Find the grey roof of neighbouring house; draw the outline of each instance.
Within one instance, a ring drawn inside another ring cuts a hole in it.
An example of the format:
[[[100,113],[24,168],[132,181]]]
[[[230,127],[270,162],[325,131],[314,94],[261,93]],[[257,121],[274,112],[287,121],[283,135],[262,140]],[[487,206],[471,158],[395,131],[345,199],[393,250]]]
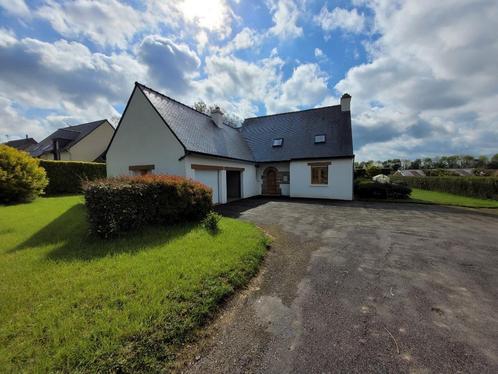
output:
[[[6,145],[20,150],[24,150],[27,151],[37,144],[37,141],[32,138],[22,138],[24,139],[13,140],[3,143]]]
[[[236,129],[228,125],[218,128],[214,123],[209,115],[202,113],[171,98],[141,84],[135,84],[145,95],[183,146],[187,152],[191,152],[258,162],[284,161],[293,159],[353,157],[353,153],[350,112],[342,112],[340,105],[245,119],[241,128]],[[322,144],[314,144],[314,135],[326,135],[326,142]],[[272,147],[273,138],[283,138],[283,143],[281,147]]]
[[[30,149],[31,155],[37,157],[45,153],[53,151],[53,139],[60,139],[60,151],[66,150],[73,146],[90,133],[105,122],[108,120],[104,119],[103,120],[95,121],[78,125],[70,126],[64,128],[60,128],[38,143],[37,145]]]

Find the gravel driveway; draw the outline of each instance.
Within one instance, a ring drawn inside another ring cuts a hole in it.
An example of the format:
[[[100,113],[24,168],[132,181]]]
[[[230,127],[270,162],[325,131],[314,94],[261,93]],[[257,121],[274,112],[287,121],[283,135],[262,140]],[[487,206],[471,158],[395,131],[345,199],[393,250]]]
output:
[[[251,221],[267,230],[275,239],[261,272],[248,289],[229,303],[226,309],[208,330],[207,336],[197,345],[188,349],[193,355],[186,371],[204,373],[367,373],[427,373],[432,372],[498,373],[498,216],[469,210],[427,205],[249,199],[226,205],[222,210],[224,214]]]

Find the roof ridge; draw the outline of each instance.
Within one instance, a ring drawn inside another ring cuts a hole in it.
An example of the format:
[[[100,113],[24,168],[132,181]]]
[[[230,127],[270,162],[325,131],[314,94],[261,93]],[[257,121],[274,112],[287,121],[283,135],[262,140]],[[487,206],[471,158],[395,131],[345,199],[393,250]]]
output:
[[[149,90],[157,94],[181,105],[198,113],[208,117],[211,118],[211,116],[194,108],[175,99],[158,91],[138,82],[135,82],[135,85]]]
[[[266,115],[250,117],[244,119],[244,121],[249,120],[262,118],[276,116],[290,114],[299,113],[317,110],[323,109],[336,107],[340,107],[340,104],[336,104],[338,105],[333,105],[320,107],[316,108],[311,108],[300,110],[294,111],[290,111]]]

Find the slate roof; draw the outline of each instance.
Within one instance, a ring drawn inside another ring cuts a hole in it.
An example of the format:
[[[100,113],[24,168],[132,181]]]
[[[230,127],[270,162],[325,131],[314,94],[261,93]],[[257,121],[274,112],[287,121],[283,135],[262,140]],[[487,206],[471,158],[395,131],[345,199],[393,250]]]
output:
[[[242,137],[239,130],[227,125],[218,128],[212,120],[210,116],[198,111],[152,89],[138,83],[137,85],[153,105],[169,127],[183,145],[187,151],[232,158],[252,161],[253,157],[249,148]]]
[[[37,144],[37,141],[32,138],[22,138],[24,139],[12,140],[4,143],[5,145],[21,150],[25,150],[27,151],[32,147]]]
[[[244,121],[242,128],[242,134],[250,148],[257,162],[282,161],[295,159],[318,158],[352,157],[353,153],[350,112],[342,112],[340,105],[326,107],[259,117],[249,118]],[[281,147],[272,147],[272,141],[276,138],[283,138],[283,143]],[[314,144],[315,135],[325,135],[325,142]]]
[[[59,145],[61,152],[68,149],[77,143],[107,120],[103,119],[104,120],[95,121],[78,125],[70,126],[56,130],[56,131],[41,141],[35,146],[29,150],[32,156],[38,157],[45,153],[53,151],[53,139],[60,139]]]
[[[287,161],[293,159],[352,157],[353,153],[350,112],[342,112],[340,105],[245,119],[241,128],[236,129],[228,125],[218,128],[209,116],[141,84],[135,84],[145,95],[183,146],[187,152],[191,152],[257,162]],[[321,144],[314,144],[314,135],[326,135],[326,142]],[[279,147],[272,147],[273,138],[283,138],[283,145]]]

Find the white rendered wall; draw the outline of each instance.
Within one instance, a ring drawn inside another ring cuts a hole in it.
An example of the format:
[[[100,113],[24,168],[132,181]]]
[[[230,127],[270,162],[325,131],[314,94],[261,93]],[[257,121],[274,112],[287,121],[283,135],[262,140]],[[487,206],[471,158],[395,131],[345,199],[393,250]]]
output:
[[[105,151],[111,139],[115,129],[106,121],[69,149],[69,151],[61,153],[61,159],[66,159],[64,153],[68,153],[69,160],[78,161],[95,161]]]
[[[184,149],[154,109],[145,96],[139,89],[135,88],[128,107],[107,153],[107,176],[130,175],[129,165],[155,165],[153,173],[185,176],[185,161],[179,160],[184,154]]]
[[[191,166],[192,164],[213,166],[217,166],[225,168],[245,168],[241,173],[241,197],[245,198],[257,195],[260,193],[256,176],[256,167],[252,163],[212,157],[207,157],[190,155],[185,158],[185,162],[186,176],[192,179],[196,179],[195,175],[196,171]],[[219,203],[227,203],[227,193],[226,170],[218,170],[219,182]]]
[[[258,188],[258,194],[261,194],[262,192],[263,175],[266,168],[273,167],[279,171],[288,172],[290,171],[289,162],[279,162],[275,163],[265,163],[259,164],[259,167],[257,168]],[[279,184],[281,191],[282,195],[286,196],[290,196],[290,184]],[[289,182],[292,183],[292,182],[289,175]]]
[[[346,200],[353,200],[353,159],[332,159],[330,160],[319,160],[291,161],[290,166],[290,197],[320,198]],[[311,185],[311,169],[310,162],[332,162],[328,167],[328,185]]]

